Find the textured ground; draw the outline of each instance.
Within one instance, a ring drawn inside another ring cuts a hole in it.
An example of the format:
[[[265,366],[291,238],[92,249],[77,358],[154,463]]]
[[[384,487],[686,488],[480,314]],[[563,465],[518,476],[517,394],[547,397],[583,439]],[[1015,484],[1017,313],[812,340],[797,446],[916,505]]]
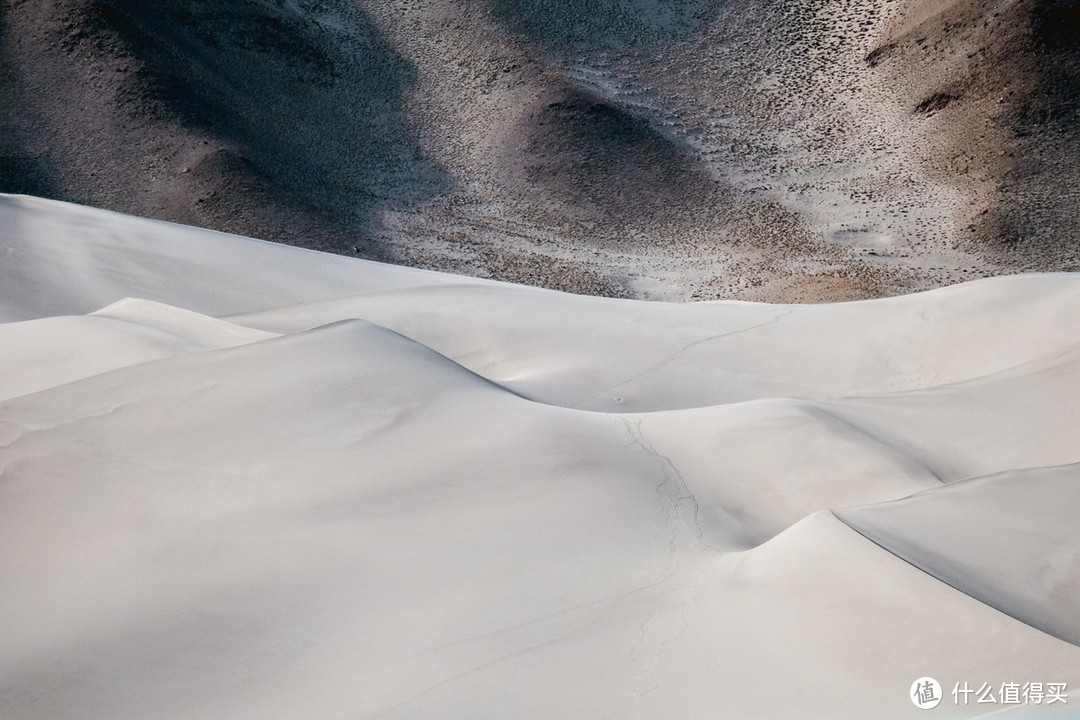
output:
[[[392,1],[135,2],[131,0],[2,0],[0,12],[0,191],[26,192],[355,255],[595,294],[679,299],[724,297],[794,301],[844,299],[910,291],[1001,272],[1080,268],[1076,241],[1080,9],[1068,0],[902,0],[731,0],[722,4],[694,0]]]

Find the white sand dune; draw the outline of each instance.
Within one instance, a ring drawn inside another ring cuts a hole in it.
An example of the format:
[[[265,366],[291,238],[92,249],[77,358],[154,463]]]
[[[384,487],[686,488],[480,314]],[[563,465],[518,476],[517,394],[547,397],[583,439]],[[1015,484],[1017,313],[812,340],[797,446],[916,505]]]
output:
[[[180,353],[229,347],[268,338],[275,334],[243,327],[167,305],[128,298],[85,316],[59,316],[0,325],[0,399],[7,399],[98,374],[117,368],[172,356]]]
[[[1077,501],[1080,275],[1034,275],[986,280],[914,296],[839,305],[657,304],[583,297],[358,261],[46,201],[9,196],[0,199],[0,484],[0,714],[6,718],[898,718],[923,716],[908,697],[913,680],[932,675],[945,689],[938,717],[1071,717],[1080,698],[1051,705],[955,704],[956,684],[1061,683],[1080,688]]]
[[[1080,541],[1077,537],[1075,509],[1080,505],[1080,465],[1019,470],[957,483],[889,503],[845,510],[840,518],[887,549],[943,581],[1015,617],[1073,644],[1080,645],[1080,616],[1074,611],[1080,604]]]

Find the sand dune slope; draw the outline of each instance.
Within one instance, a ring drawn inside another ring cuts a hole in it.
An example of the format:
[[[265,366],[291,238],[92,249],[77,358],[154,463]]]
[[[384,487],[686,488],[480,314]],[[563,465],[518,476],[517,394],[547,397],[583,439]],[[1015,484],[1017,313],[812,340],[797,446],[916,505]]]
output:
[[[1077,275],[1003,277],[901,298],[809,307],[723,302],[669,306],[580,296],[382,265],[39,200],[0,200],[0,309],[0,610],[0,704],[5,718],[717,718],[923,718],[908,694],[916,678],[934,676],[944,688],[939,717],[1072,717],[1076,702],[1002,705],[956,702],[952,689],[1040,682],[1079,687],[1076,501]]]
[[[885,548],[945,582],[1048,633],[1074,644],[1080,644],[1080,628],[1076,614],[1070,610],[1080,603],[1079,573],[1075,567],[1080,557],[1074,530],[1076,497],[1080,490],[1077,465],[1012,471],[962,482],[890,503],[847,510],[839,515],[841,519]]]
[[[271,333],[246,328],[163,304],[128,298],[86,316],[59,316],[0,325],[0,398],[6,399],[45,389],[117,368],[190,352],[228,347],[273,337]]]

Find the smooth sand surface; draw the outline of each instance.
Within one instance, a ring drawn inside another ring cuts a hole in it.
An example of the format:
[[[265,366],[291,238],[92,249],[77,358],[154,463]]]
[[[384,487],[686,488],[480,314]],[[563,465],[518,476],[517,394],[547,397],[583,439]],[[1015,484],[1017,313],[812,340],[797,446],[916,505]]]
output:
[[[1001,277],[911,296],[836,305],[786,306],[728,302],[673,305],[585,297],[365,262],[40,200],[7,196],[0,202],[0,578],[0,704],[4,718],[893,718],[926,717],[908,698],[916,678],[934,676],[945,691],[934,717],[1071,717],[1080,698],[1052,705],[955,704],[956,684],[1061,683],[1080,688],[1077,502],[1080,275]]]

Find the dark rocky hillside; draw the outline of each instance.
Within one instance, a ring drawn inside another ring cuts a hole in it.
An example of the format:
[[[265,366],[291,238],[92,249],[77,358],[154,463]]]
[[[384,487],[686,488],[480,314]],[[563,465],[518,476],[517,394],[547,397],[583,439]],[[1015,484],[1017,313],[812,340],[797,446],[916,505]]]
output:
[[[0,191],[39,195],[348,254],[596,294],[680,299],[725,297],[787,301],[835,300],[906,292],[1006,271],[1080,269],[1077,116],[1080,111],[1080,3],[1066,0],[730,0],[720,3],[697,0],[220,0],[0,0]]]

